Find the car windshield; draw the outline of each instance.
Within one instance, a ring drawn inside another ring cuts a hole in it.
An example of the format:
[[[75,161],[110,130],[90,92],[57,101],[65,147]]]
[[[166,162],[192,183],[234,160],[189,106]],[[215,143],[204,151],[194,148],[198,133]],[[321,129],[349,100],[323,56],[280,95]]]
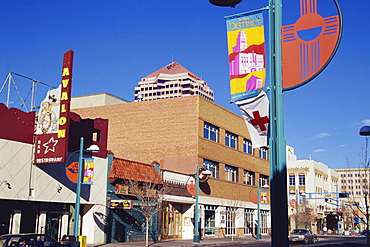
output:
[[[307,232],[307,230],[301,229],[296,229],[291,232],[294,234],[306,234]]]

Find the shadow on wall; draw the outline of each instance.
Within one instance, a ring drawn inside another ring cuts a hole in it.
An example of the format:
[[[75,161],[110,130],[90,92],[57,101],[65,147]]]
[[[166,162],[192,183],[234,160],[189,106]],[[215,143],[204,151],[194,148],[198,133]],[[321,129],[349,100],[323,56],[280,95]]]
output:
[[[76,191],[77,184],[70,181],[67,176],[66,171],[66,163],[54,163],[52,164],[43,164],[37,165],[37,167],[62,184],[67,188],[74,192]],[[84,200],[89,201],[90,197],[91,189],[91,185],[89,184],[82,184],[81,189],[81,196]],[[70,159],[71,161],[76,160],[71,157]]]
[[[199,182],[199,187],[202,191],[204,193],[207,195],[210,195],[211,193],[211,189],[208,183],[209,182],[201,182],[200,184]]]

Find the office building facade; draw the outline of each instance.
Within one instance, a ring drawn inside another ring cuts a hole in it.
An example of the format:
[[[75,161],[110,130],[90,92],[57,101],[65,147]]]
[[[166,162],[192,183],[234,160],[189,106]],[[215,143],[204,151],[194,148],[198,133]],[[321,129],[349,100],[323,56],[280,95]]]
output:
[[[196,173],[196,166],[204,167],[212,172],[211,178],[206,182],[200,184],[199,198],[201,235],[219,237],[252,235],[256,234],[257,206],[258,200],[257,185],[269,185],[269,171],[268,148],[252,149],[251,145],[250,136],[243,118],[200,96],[189,96],[149,101],[145,101],[86,108],[73,109],[84,117],[92,118],[99,117],[109,119],[109,125],[108,148],[118,157],[144,163],[150,163],[157,162],[162,170],[163,182],[178,186],[178,194],[169,196],[166,200],[168,204],[161,218],[161,238],[174,238],[191,239],[194,232],[194,225],[192,221],[194,214],[194,200],[186,188],[193,183],[192,175]],[[270,227],[269,189],[263,187],[261,195],[265,198],[261,201],[261,234],[268,234]]]
[[[287,161],[288,203],[288,213],[290,220],[290,225],[291,229],[308,227],[315,232],[322,232],[323,228],[326,227],[332,232],[337,231],[337,224],[332,224],[332,218],[337,215],[338,208],[341,204],[337,201],[338,193],[338,173],[323,163],[307,159],[298,159],[294,153],[294,148],[290,147],[287,147]]]

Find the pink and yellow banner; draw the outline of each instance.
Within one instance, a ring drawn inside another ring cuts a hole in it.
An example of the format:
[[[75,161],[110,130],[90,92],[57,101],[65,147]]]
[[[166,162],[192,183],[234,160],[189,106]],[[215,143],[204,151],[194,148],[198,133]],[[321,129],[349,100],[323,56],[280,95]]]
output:
[[[260,196],[260,204],[267,204],[267,192],[265,191],[261,191]]]
[[[264,29],[262,12],[258,11],[259,12],[248,13],[244,13],[226,17],[227,23],[228,55],[229,63],[230,81],[231,101],[233,102],[254,97],[257,96],[264,86],[266,73]]]
[[[83,184],[93,184],[94,180],[94,159],[92,158],[84,158],[84,171]]]

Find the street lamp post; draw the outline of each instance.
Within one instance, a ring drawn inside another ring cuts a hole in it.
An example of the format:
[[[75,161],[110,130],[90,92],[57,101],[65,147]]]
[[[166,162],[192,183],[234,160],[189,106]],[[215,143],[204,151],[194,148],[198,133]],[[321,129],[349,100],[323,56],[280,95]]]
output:
[[[196,185],[195,205],[194,212],[195,210],[194,217],[194,229],[193,242],[196,243],[200,243],[199,226],[199,183],[207,181],[210,175],[211,175],[211,171],[208,170],[204,168],[199,169],[199,165],[196,165],[195,181]],[[202,177],[202,178],[200,182],[200,176]]]
[[[363,126],[360,130],[360,135],[362,136],[366,136],[365,143],[365,162],[364,166],[366,170],[367,169],[369,168],[369,163],[367,155],[368,147],[368,141],[370,134],[370,126]],[[365,199],[366,214],[366,218],[367,230],[369,230],[369,211],[368,200],[369,192],[368,188],[366,188]],[[367,244],[369,244],[370,242],[370,238],[369,234],[366,234],[367,238]]]
[[[80,149],[74,152],[79,152],[78,173],[77,177],[76,192],[75,208],[74,219],[74,231],[75,243],[74,247],[78,247],[80,246],[80,242],[78,240],[78,236],[79,232],[78,229],[79,223],[80,207],[81,187],[82,181],[83,161],[83,153],[84,151],[95,152],[99,152],[99,147],[96,145],[91,145],[88,149],[84,150],[83,148],[84,144],[84,139],[82,136],[80,139]]]
[[[296,211],[295,228],[298,228],[299,222],[299,196],[298,189],[296,189]]]
[[[282,12],[282,0],[269,0],[269,38],[270,76],[270,137],[269,141],[270,147],[270,162],[271,198],[271,225],[272,231],[271,240],[273,247],[284,246],[288,246],[288,213],[286,204],[287,200],[286,185],[287,181],[286,172],[286,141],[284,135],[284,116],[282,78],[282,63],[281,40]],[[241,1],[237,0],[208,0],[213,4],[220,6],[229,6],[233,7]]]
[[[80,211],[80,205],[81,185],[81,180],[83,161],[83,151],[84,139],[82,136],[80,139],[79,159],[78,169],[78,173],[76,189],[76,198],[75,205],[74,224],[74,231],[75,243],[75,247],[79,247],[78,234],[79,217]]]
[[[260,193],[261,184],[260,186],[261,181],[261,177],[258,181],[258,194],[257,215],[257,232],[256,239],[259,240],[261,239],[261,209],[260,211],[261,203],[261,198]],[[265,188],[269,188],[270,187],[266,184],[261,187]]]
[[[195,178],[196,186],[195,206],[195,210],[194,223],[194,231],[193,242],[196,243],[200,243],[199,226],[199,205],[199,165],[197,165],[196,168]]]

